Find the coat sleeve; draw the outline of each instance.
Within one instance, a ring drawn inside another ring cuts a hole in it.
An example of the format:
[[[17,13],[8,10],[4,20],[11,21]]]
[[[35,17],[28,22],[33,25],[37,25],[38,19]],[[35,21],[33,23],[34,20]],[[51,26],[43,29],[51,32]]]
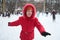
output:
[[[35,25],[41,34],[44,32],[45,32],[45,30],[43,26],[38,20],[36,17],[35,21]]]
[[[21,19],[19,17],[19,19],[13,22],[8,22],[8,26],[17,26],[21,24]]]

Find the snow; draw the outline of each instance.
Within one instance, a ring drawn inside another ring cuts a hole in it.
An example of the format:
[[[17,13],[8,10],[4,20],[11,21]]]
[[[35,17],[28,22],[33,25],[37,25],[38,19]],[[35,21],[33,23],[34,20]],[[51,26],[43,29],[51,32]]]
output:
[[[40,22],[44,27],[47,32],[51,33],[51,36],[43,37],[43,35],[42,37],[37,28],[33,29],[36,30],[33,32],[35,32],[34,36],[35,34],[34,38],[35,36],[34,40],[60,40],[60,30],[59,32],[60,28],[60,15],[58,13],[56,16],[56,20],[54,22],[52,19],[52,15],[50,14],[49,13],[47,17],[46,14],[42,13],[44,14],[40,13],[39,15],[41,16],[37,17]],[[0,40],[20,40],[19,37],[21,31],[21,27],[19,26],[16,27],[15,25],[14,27],[8,26],[8,22],[11,22],[17,20],[19,16],[22,16],[20,15],[11,15],[11,17],[10,18],[6,17],[1,17],[0,15]]]

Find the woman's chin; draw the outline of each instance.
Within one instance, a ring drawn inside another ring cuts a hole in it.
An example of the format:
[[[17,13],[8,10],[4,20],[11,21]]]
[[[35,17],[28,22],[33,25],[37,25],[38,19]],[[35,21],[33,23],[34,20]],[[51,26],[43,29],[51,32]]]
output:
[[[32,16],[28,16],[26,17],[30,17]]]
[[[30,15],[29,18],[31,17]]]

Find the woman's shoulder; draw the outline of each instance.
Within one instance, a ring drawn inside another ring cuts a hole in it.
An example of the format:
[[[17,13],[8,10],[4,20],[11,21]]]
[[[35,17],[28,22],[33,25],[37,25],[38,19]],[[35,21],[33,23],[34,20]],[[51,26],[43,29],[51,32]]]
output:
[[[36,18],[35,16],[34,20],[38,20],[37,16]]]
[[[19,19],[24,20],[25,18],[26,17],[23,16],[19,17]]]

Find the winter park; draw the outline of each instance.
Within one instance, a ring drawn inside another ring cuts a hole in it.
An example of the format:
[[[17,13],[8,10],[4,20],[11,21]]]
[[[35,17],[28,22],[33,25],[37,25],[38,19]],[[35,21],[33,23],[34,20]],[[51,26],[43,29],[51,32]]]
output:
[[[60,40],[60,30],[59,32],[60,28],[60,8],[59,10],[60,6],[60,3],[59,5],[60,0],[0,0],[0,40]]]

